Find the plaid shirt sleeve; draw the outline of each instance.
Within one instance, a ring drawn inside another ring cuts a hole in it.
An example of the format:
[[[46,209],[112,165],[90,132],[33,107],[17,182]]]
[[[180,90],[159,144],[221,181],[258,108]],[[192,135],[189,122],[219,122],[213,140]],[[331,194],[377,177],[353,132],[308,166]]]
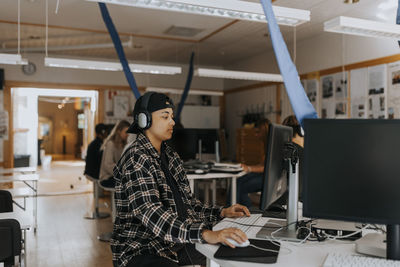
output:
[[[202,230],[208,228],[207,223],[203,222],[194,222],[193,220],[187,219],[184,221],[179,220],[177,214],[167,208],[161,203],[156,181],[156,170],[145,155],[136,155],[133,160],[135,165],[132,171],[126,171],[125,176],[127,178],[126,187],[126,191],[128,195],[129,206],[133,212],[134,217],[140,221],[142,225],[146,226],[154,235],[166,241],[178,243],[190,243],[199,242],[204,243],[202,236]]]
[[[208,205],[203,203],[197,199],[191,193],[191,197],[190,199],[191,205],[194,210],[199,216],[202,219],[207,221],[213,225],[217,223],[224,218],[220,216],[221,212],[224,207],[220,206],[218,206]]]

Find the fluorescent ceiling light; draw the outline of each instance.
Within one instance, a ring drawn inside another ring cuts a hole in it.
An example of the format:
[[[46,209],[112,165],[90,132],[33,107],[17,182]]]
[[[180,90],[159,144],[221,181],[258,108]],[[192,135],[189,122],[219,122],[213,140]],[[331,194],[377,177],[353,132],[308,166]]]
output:
[[[384,23],[375,21],[354,18],[348,17],[340,16],[324,23],[324,31],[340,33],[370,37],[376,37],[380,38],[383,37],[388,38],[392,38],[398,40],[400,39],[400,25]]]
[[[12,54],[0,53],[0,64],[5,64],[22,65],[27,65],[28,63],[28,61],[27,60],[22,58],[20,54]]]
[[[271,74],[254,72],[234,71],[229,70],[213,69],[199,68],[195,71],[195,75],[201,77],[224,78],[228,79],[251,80],[262,81],[279,82],[283,82],[283,78],[282,75],[278,74]]]
[[[58,58],[45,57],[45,66],[54,67],[68,68],[85,69],[93,70],[116,71],[122,71],[123,69],[121,63],[101,61],[85,60],[72,59]],[[154,65],[140,64],[129,64],[131,71],[137,73],[163,74],[167,74],[171,75],[176,74],[180,74],[182,71],[181,67],[169,66]]]
[[[86,0],[93,2],[98,2],[143,8],[187,13],[199,15],[203,15],[220,17],[238,20],[245,20],[267,23],[261,4],[259,3],[235,0]],[[276,17],[277,23],[281,25],[296,26],[306,22],[310,21],[310,11],[283,7],[274,6],[273,10]]]
[[[396,0],[388,0],[388,1],[380,3],[378,6],[378,9],[385,10],[390,10],[395,9],[398,5],[398,1]]]
[[[163,93],[181,94],[183,93],[183,89],[167,88],[151,87],[147,87],[145,92],[149,91]],[[190,89],[189,91],[189,95],[206,95],[217,96],[221,96],[225,93],[217,91],[216,91]]]

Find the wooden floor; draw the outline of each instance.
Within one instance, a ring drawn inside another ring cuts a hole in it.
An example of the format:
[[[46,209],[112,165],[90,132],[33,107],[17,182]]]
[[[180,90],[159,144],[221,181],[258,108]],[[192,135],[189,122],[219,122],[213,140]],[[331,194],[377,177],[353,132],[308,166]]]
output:
[[[38,171],[40,178],[38,186],[40,195],[38,198],[38,228],[35,235],[33,230],[29,230],[27,234],[27,266],[32,267],[63,266],[83,266],[87,267],[94,266],[112,266],[112,257],[109,243],[105,243],[96,239],[98,235],[112,230],[112,225],[111,218],[96,220],[87,220],[83,218],[86,212],[91,209],[93,202],[93,193],[79,193],[83,191],[87,192],[91,190],[92,186],[91,182],[87,182],[83,175],[83,171],[84,163],[77,161],[65,161],[63,162],[53,162],[49,169]],[[110,212],[110,205],[109,198],[100,199],[100,211]],[[32,202],[28,201],[27,211],[31,212]],[[14,212],[22,212],[19,208],[14,205]],[[22,187],[23,185],[15,183],[15,187]]]
[[[38,202],[38,227],[36,235],[31,229],[28,233],[27,238],[27,265],[44,267],[49,266],[112,266],[111,253],[109,244],[97,240],[97,235],[112,230],[112,223],[110,218],[98,220],[87,220],[83,218],[91,198],[91,194],[82,194],[80,195],[51,196],[39,197]]]

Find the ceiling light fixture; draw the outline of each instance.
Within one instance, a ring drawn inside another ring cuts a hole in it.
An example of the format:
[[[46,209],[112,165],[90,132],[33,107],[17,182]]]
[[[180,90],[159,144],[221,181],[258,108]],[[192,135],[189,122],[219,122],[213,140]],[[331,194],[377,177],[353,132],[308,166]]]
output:
[[[81,69],[95,70],[114,71],[122,71],[123,69],[121,63],[113,62],[88,60],[72,59],[61,58],[45,57],[45,66],[52,67],[70,68]],[[167,74],[169,75],[180,74],[182,71],[181,67],[169,66],[156,65],[140,64],[129,64],[132,72],[138,73],[161,74]]]
[[[4,64],[21,65],[27,65],[28,63],[28,61],[27,60],[22,58],[20,54],[14,54],[0,53],[0,64]]]
[[[146,92],[150,91],[152,92],[167,93],[178,94],[182,94],[184,90],[180,89],[170,88],[148,87],[146,88]],[[223,92],[207,90],[202,90],[190,89],[188,93],[190,94],[188,95],[204,95],[219,96],[223,96],[224,93]]]
[[[273,74],[253,72],[235,71],[230,70],[212,69],[203,68],[199,68],[195,71],[195,75],[201,77],[221,78],[230,79],[249,80],[262,81],[279,82],[283,82],[283,78],[282,75],[278,74]]]
[[[17,54],[12,54],[0,53],[0,64],[4,64],[21,65],[27,65],[28,63],[28,61],[24,59],[22,59],[20,52],[20,0],[17,1],[18,9],[18,22],[17,27],[18,43]]]
[[[237,20],[244,20],[267,23],[261,4],[257,3],[235,0],[174,0],[95,0],[86,0],[93,2],[98,2],[143,8],[177,12],[226,18]],[[278,25],[297,26],[306,22],[310,21],[310,11],[306,10],[296,9],[291,8],[274,6],[273,9]]]
[[[324,31],[355,35],[363,36],[368,37],[379,37],[392,38],[398,40],[400,39],[400,25],[379,22],[375,21],[354,18],[348,17],[340,16],[335,18],[324,23]]]

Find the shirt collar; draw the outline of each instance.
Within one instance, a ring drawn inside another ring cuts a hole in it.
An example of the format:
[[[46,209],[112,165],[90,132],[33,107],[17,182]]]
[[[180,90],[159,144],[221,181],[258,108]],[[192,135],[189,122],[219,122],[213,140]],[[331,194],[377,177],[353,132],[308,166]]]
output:
[[[160,154],[158,152],[147,137],[142,133],[139,133],[137,136],[137,140],[139,144],[143,146],[146,150],[148,150],[151,156],[155,158],[160,158]],[[166,153],[169,157],[171,155],[172,151],[172,149],[167,145],[166,145],[164,141],[162,144],[162,152]]]

